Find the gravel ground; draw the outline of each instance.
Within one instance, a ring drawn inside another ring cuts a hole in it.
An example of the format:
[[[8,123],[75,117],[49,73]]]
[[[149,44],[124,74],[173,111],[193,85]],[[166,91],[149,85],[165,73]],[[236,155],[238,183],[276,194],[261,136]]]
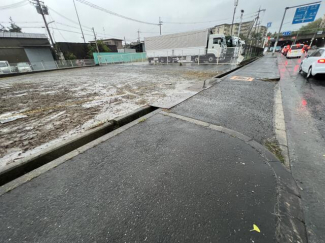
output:
[[[124,115],[140,107],[165,97],[203,81],[231,68],[230,66],[202,65],[186,65],[182,66],[174,65],[149,65],[145,63],[135,63],[133,64],[111,65],[98,67],[58,71],[6,78],[0,80],[0,168],[39,151],[44,148],[61,142],[71,136],[82,133],[116,117]]]

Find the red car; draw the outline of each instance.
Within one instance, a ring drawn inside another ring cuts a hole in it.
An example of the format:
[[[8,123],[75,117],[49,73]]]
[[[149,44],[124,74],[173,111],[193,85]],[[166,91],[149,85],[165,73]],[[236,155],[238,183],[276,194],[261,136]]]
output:
[[[284,56],[288,55],[287,54],[290,49],[290,45],[286,45],[288,46],[283,47],[282,51],[281,51]]]

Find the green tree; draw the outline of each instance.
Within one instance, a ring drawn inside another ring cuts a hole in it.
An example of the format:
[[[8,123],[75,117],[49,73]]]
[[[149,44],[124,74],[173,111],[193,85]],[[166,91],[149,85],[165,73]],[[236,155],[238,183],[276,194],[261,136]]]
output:
[[[64,54],[65,59],[68,60],[73,60],[77,59],[75,55],[72,53],[68,52]]]
[[[100,52],[109,52],[111,51],[107,45],[102,42],[104,41],[101,40],[97,41],[97,43],[99,51]],[[96,44],[95,43],[93,44],[88,44],[88,48],[87,57],[89,58],[93,58],[93,53],[96,52],[97,52]]]
[[[238,36],[242,39],[240,40],[244,40],[247,45],[249,39],[248,39],[246,35],[240,34],[240,36]]]
[[[322,28],[319,28],[320,25],[322,21],[322,18],[320,18],[308,24],[303,26],[298,30],[299,32],[304,34],[309,33],[314,33],[318,31],[318,30],[322,30]]]
[[[8,32],[7,28],[1,24],[0,25],[0,32]]]
[[[5,25],[0,24],[0,31],[3,32],[15,32],[22,33],[22,29],[17,25],[15,23],[11,17],[9,18],[10,22],[10,26],[8,27],[3,26]]]
[[[15,23],[10,16],[9,20],[10,18],[10,23],[9,32],[15,32],[22,33],[22,29],[17,25]]]

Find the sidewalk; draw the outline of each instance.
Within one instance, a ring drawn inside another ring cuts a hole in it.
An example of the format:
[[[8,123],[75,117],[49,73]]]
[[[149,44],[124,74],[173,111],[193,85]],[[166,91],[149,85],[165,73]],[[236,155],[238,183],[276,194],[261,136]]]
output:
[[[43,173],[37,177],[31,173],[25,176],[32,180],[0,196],[0,242],[7,242],[151,242],[306,242],[303,220],[297,188],[290,174],[274,156],[259,143],[274,135],[272,122],[273,110],[274,83],[256,80],[261,77],[275,77],[276,73],[272,67],[269,72],[264,69],[263,74],[255,72],[264,65],[274,63],[275,59],[265,57],[227,76],[219,83],[167,111],[158,110],[79,149],[80,154],[50,170],[43,169]],[[252,81],[238,81],[230,79],[234,76],[248,76],[256,78]],[[252,231],[254,223],[259,227],[260,232]]]

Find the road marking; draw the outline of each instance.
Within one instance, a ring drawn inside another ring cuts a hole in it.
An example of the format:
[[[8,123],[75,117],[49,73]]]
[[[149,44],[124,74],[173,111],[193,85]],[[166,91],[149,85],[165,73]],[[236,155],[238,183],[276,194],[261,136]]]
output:
[[[229,78],[233,80],[246,81],[252,81],[255,79],[251,77],[234,76],[233,77]]]
[[[249,231],[255,231],[260,233],[260,230],[257,225],[253,224],[253,229]]]

